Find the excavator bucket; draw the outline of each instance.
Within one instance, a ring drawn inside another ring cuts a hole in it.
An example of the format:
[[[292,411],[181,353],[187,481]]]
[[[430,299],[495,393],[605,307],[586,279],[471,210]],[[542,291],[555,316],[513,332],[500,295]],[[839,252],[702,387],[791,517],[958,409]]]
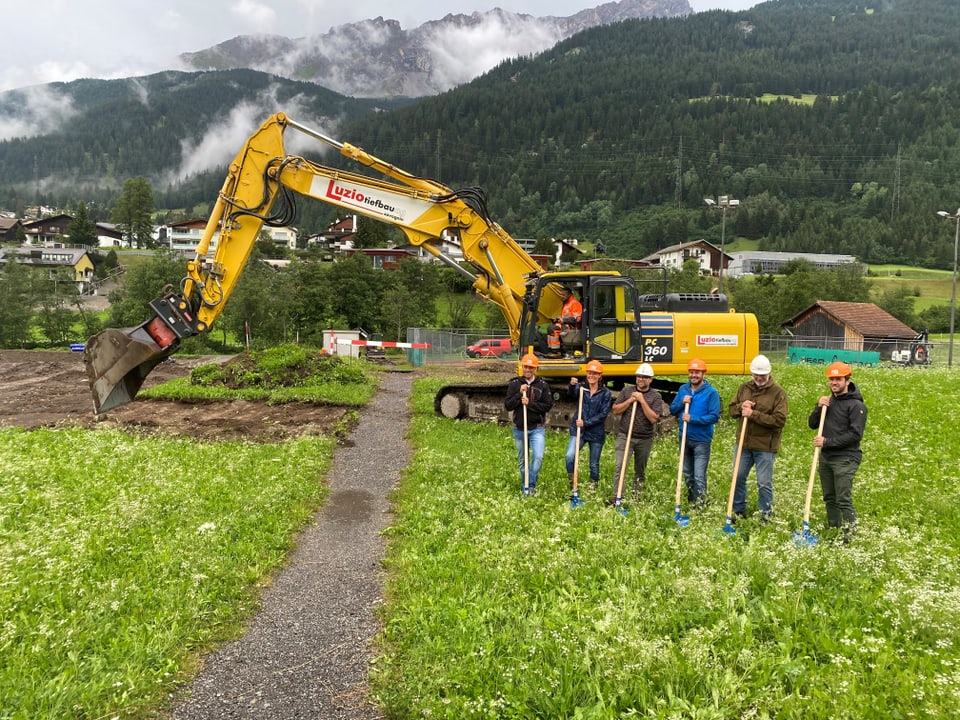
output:
[[[177,349],[178,343],[173,343],[164,348],[157,344],[148,328],[152,330],[154,324],[163,322],[157,317],[135,328],[117,329],[107,329],[88,339],[84,353],[84,363],[93,397],[95,414],[99,414],[129,402],[133,400],[147,376],[157,364],[161,362]]]

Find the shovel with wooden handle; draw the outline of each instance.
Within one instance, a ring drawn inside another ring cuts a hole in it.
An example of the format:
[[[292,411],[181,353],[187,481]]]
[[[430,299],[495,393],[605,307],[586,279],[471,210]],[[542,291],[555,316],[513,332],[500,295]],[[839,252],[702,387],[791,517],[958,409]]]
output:
[[[811,534],[809,528],[809,521],[812,495],[816,473],[818,466],[819,456],[821,448],[815,445],[813,455],[813,459],[808,481],[802,524],[802,531],[795,531],[794,536],[795,543],[799,546],[814,546],[818,541],[818,536]],[[822,406],[817,434],[818,436],[822,435],[826,416],[827,406]]]
[[[745,415],[742,421],[733,469],[731,484],[728,499],[726,519],[726,523],[723,532],[729,534],[736,534],[736,530],[733,526],[733,506],[734,496],[745,436],[748,419]]]
[[[630,457],[630,445],[636,412],[638,403],[634,402],[632,406],[630,419],[619,476],[614,505],[618,512],[625,515],[628,511],[622,505],[622,493],[624,482],[626,468]]]
[[[530,494],[529,481],[529,448],[528,425],[528,419],[526,399],[527,391],[526,384],[521,385],[522,406],[523,428],[523,446],[524,478],[523,493],[525,497]]]
[[[682,416],[689,413],[689,403],[684,403],[684,410],[681,414],[681,420],[683,423],[681,435],[675,501],[675,514],[674,519],[677,524],[682,527],[689,525],[690,520],[689,516],[681,515],[681,492],[683,476],[683,469],[688,423]]]
[[[578,495],[579,456],[580,456],[581,427],[578,422],[576,431],[575,444],[576,452],[574,460],[572,483],[571,509],[579,507],[583,504]],[[583,396],[584,389],[580,385],[579,390],[578,410],[577,415],[578,420],[582,420]]]

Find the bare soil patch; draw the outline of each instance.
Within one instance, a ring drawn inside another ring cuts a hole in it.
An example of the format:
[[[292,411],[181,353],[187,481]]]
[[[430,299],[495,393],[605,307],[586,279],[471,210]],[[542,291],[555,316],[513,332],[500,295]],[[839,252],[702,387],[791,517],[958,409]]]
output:
[[[277,442],[303,435],[331,435],[346,429],[345,420],[351,417],[348,408],[309,403],[289,403],[270,407],[264,403],[238,400],[196,403],[171,402],[138,398],[130,403],[95,417],[81,352],[0,350],[0,427],[14,426],[29,429],[44,427],[80,426],[90,429],[107,428],[123,428],[137,433],[181,435],[197,439],[214,441],[243,440],[254,442]],[[173,378],[188,376],[193,368],[200,364],[227,361],[230,357],[220,356],[185,358],[174,356],[173,362],[162,363],[153,370],[143,385],[144,390]]]

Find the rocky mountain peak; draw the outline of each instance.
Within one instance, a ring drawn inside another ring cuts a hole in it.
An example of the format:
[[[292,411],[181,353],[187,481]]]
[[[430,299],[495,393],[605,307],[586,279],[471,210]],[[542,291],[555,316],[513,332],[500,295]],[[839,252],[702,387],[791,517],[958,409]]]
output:
[[[297,80],[307,80],[352,97],[417,97],[437,94],[474,79],[506,59],[541,52],[568,37],[587,28],[637,18],[686,16],[692,12],[688,0],[620,0],[582,11],[568,17],[536,17],[497,9],[469,14],[450,14],[407,31],[396,20],[379,17],[334,27],[322,35],[294,39],[272,35],[238,36],[208,49],[180,55],[181,62],[194,70],[254,69]]]

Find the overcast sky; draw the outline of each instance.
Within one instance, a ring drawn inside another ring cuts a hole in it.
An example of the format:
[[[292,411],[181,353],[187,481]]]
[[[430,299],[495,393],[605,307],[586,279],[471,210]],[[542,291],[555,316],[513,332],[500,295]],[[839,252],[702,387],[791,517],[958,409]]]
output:
[[[603,3],[586,0],[448,0],[442,3],[413,0],[391,3],[375,0],[89,0],[18,0],[3,5],[4,45],[0,63],[0,90],[86,77],[108,79],[142,75],[166,69],[176,69],[177,54],[205,49],[241,34],[275,34],[293,38],[323,34],[336,26],[379,16],[397,20],[405,30],[450,13],[468,13],[496,8],[538,16],[568,16]],[[688,0],[694,12],[716,8],[740,10],[754,6],[760,0]]]

